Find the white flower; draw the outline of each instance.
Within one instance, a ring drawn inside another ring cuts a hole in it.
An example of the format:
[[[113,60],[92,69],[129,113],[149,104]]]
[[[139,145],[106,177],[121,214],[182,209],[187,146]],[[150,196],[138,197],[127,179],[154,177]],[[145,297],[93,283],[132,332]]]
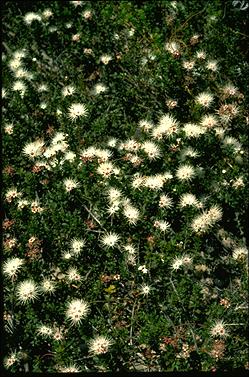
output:
[[[24,259],[16,258],[11,258],[4,262],[3,267],[3,274],[5,274],[10,278],[14,278],[17,274],[21,267],[24,263],[25,262]]]
[[[23,208],[28,206],[29,204],[28,200],[22,199],[20,199],[17,203],[17,208],[19,209],[23,209]]]
[[[103,55],[100,57],[100,61],[104,64],[107,65],[112,59],[113,58],[109,55]]]
[[[115,188],[111,187],[108,191],[108,196],[111,203],[115,203],[117,200],[121,198],[122,194],[123,193],[119,190]]]
[[[171,41],[173,42],[167,42],[165,46],[166,50],[172,54],[179,54],[180,52],[180,46],[177,42]]]
[[[79,373],[81,371],[79,367],[73,364],[71,364],[71,365],[63,367],[59,367],[58,369],[60,373]]]
[[[196,53],[196,57],[199,59],[204,60],[206,57],[206,53],[203,51],[199,51]]]
[[[39,139],[37,140],[29,143],[25,145],[25,146],[23,149],[23,153],[27,155],[30,159],[34,159],[36,157],[41,156],[44,151],[44,141]]]
[[[236,247],[233,251],[232,257],[236,260],[242,260],[240,261],[247,259],[248,255],[248,249],[245,247]]]
[[[109,139],[109,141],[107,143],[107,144],[109,147],[114,148],[115,147],[117,143],[117,139],[113,138]]]
[[[124,215],[127,219],[130,224],[135,224],[137,221],[139,217],[139,212],[136,208],[131,205],[126,205],[124,208],[124,212],[123,210]]]
[[[211,114],[207,114],[209,115],[204,115],[201,120],[200,125],[205,128],[209,128],[208,129],[212,128],[216,126],[218,122],[217,118],[213,115]]]
[[[110,247],[114,247],[120,239],[120,236],[115,233],[111,232],[110,232],[106,234],[102,237],[101,242],[102,242],[104,246]]]
[[[190,71],[194,68],[195,62],[196,61],[184,61],[183,63],[183,67],[188,71]]]
[[[222,337],[226,337],[228,334],[224,323],[221,319],[220,321],[216,321],[213,327],[211,328],[210,333],[212,337],[217,337],[215,336]]]
[[[205,92],[203,92],[199,94],[196,98],[196,102],[204,107],[208,108],[210,106],[214,99],[214,97],[211,93]]]
[[[171,208],[173,203],[172,199],[166,194],[167,195],[161,195],[159,201],[159,207],[162,208]]]
[[[183,264],[183,258],[177,257],[172,261],[171,268],[176,271],[177,270],[182,266],[183,266],[184,262]]]
[[[188,180],[192,179],[195,174],[195,172],[194,168],[190,165],[185,164],[183,165],[182,165],[177,169],[176,176],[179,180]]]
[[[160,221],[156,220],[154,223],[154,226],[164,232],[170,228],[170,224],[168,222],[164,221]]]
[[[78,187],[79,185],[79,183],[72,179],[65,179],[64,182],[65,187],[67,192],[69,192],[73,189]]]
[[[49,17],[53,16],[53,13],[50,9],[46,9],[42,12],[42,16],[46,19],[51,18]]]
[[[7,191],[5,195],[6,201],[10,203],[12,202],[12,200],[21,196],[22,196],[22,193],[18,191],[15,187],[13,187]]]
[[[92,14],[91,10],[87,10],[83,12],[83,17],[87,20],[92,18]]]
[[[15,91],[20,91],[22,96],[24,94],[26,90],[26,86],[22,81],[18,80],[19,81],[15,81],[12,88]]]
[[[143,129],[146,132],[152,129],[153,128],[153,124],[150,122],[146,120],[141,120],[139,123],[139,127]]]
[[[217,61],[211,60],[213,61],[208,61],[206,65],[206,67],[209,71],[210,70],[214,72],[217,71],[218,68]]]
[[[70,85],[63,87],[62,92],[62,94],[64,97],[69,96],[73,94],[74,94],[75,90],[76,90],[74,86]]]
[[[3,362],[5,367],[8,369],[11,366],[16,362],[18,361],[18,359],[17,354],[13,352],[13,353],[10,354],[10,356],[4,358]]]
[[[14,125],[12,124],[6,124],[4,127],[5,132],[10,135],[13,134],[14,129]]]
[[[113,343],[108,337],[104,336],[96,336],[95,338],[90,340],[89,343],[89,353],[93,355],[97,355],[104,354],[108,352],[109,348]]]
[[[69,108],[69,113],[68,115],[70,119],[74,121],[74,120],[78,118],[78,117],[85,116],[88,114],[88,110],[86,109],[85,105],[78,103],[73,103]]]
[[[144,178],[144,182],[143,183],[144,187],[146,187],[153,190],[158,190],[162,189],[162,188],[164,184],[164,180],[162,176],[158,174],[159,175],[153,176],[149,176]]]
[[[219,207],[215,205],[211,207],[207,213],[207,215],[209,218],[211,223],[221,220],[222,216],[222,211],[220,207],[219,209]]]
[[[146,141],[141,145],[141,149],[147,154],[149,159],[152,160],[157,158],[161,156],[161,153],[159,148],[154,142]]]
[[[40,335],[45,336],[43,337],[50,336],[54,333],[53,332],[52,328],[49,327],[45,325],[40,325],[37,329],[37,333]]]
[[[190,193],[186,193],[182,195],[180,201],[180,206],[182,207],[189,206],[193,205],[194,206],[198,205],[198,202],[195,196],[196,195],[194,195]]]
[[[68,307],[66,311],[66,315],[67,319],[71,321],[73,325],[74,324],[80,324],[81,320],[83,319],[89,314],[90,310],[89,304],[85,301],[81,299],[75,299],[68,303]]]
[[[141,290],[141,295],[142,293],[145,297],[146,296],[150,293],[151,289],[149,285],[143,284],[141,286],[140,292]]]
[[[105,162],[101,163],[98,167],[97,172],[103,176],[103,177],[108,178],[113,172],[114,174],[114,167],[112,163],[110,162]]]
[[[24,22],[28,25],[29,25],[35,20],[40,21],[42,20],[40,15],[37,14],[33,12],[29,12],[25,14],[24,18]]]
[[[46,279],[43,280],[41,284],[41,288],[45,293],[49,293],[50,294],[54,292],[56,288],[55,283],[55,282],[51,280],[46,278]]]
[[[70,268],[69,269],[67,273],[67,277],[69,281],[70,282],[75,281],[79,281],[81,280],[81,276],[76,268],[72,267]]]
[[[79,255],[82,249],[85,245],[85,240],[81,239],[79,239],[75,238],[71,240],[71,251],[72,251],[74,255]]]
[[[205,132],[205,130],[196,124],[188,123],[184,125],[183,129],[187,137],[198,137]]]
[[[22,303],[26,303],[26,302],[35,300],[38,296],[38,287],[36,283],[31,280],[26,280],[18,284],[17,290],[17,294],[18,300]]]
[[[100,83],[99,83],[95,85],[93,91],[93,93],[97,95],[98,94],[105,92],[107,90],[106,86]]]
[[[159,120],[159,122],[158,126],[154,127],[152,130],[152,137],[157,139],[161,139],[165,134],[168,137],[170,137],[178,132],[179,128],[179,124],[178,123],[171,115],[167,114],[165,114]]]
[[[140,265],[138,268],[138,270],[143,272],[145,274],[149,273],[148,272],[148,270],[145,265]]]
[[[132,187],[138,189],[142,187],[145,181],[145,177],[141,176],[138,172],[138,174],[135,174],[133,179],[132,182]]]
[[[130,244],[128,245],[123,246],[123,249],[128,252],[128,253],[133,255],[137,253],[137,252],[134,246]]]

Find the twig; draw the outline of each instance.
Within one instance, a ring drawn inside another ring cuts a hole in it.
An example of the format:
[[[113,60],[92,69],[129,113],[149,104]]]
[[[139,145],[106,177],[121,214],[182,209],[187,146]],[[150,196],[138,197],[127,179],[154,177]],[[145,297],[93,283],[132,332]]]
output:
[[[134,315],[136,303],[136,300],[133,305],[131,317],[131,323],[130,332],[129,339],[130,337],[129,344],[131,345],[133,344],[132,339],[133,325]]]
[[[104,228],[102,224],[100,222],[95,216],[96,215],[92,215],[94,214],[84,205],[83,206],[87,211],[99,225],[103,228]]]

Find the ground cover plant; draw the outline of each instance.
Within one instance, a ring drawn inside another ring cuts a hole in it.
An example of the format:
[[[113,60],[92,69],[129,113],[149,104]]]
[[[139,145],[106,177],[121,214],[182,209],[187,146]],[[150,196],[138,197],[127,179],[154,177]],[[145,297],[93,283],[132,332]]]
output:
[[[46,1],[5,2],[3,6],[2,100],[3,210],[3,260],[4,368],[12,372],[45,372],[190,371],[210,371],[245,370],[249,368],[247,331],[248,235],[247,223],[248,201],[248,85],[249,67],[246,57],[248,50],[248,1],[158,1]]]

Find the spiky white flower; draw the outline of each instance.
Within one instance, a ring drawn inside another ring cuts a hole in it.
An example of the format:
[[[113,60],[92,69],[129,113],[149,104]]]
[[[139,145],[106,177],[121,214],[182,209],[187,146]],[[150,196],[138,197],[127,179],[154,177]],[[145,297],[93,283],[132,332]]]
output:
[[[38,325],[37,332],[38,334],[43,336],[46,337],[52,336],[53,332],[52,328],[48,326],[44,325],[40,325],[39,327]]]
[[[123,193],[119,190],[115,188],[112,187],[108,189],[108,196],[111,203],[114,203],[121,198],[122,194]]]
[[[160,139],[164,136],[170,137],[176,134],[179,130],[179,124],[171,115],[167,114],[165,114],[159,119],[159,123],[158,126],[157,126],[152,129],[152,133],[151,133],[153,138]]]
[[[3,267],[3,274],[7,275],[9,278],[13,278],[16,277],[17,274],[21,267],[24,263],[25,262],[24,259],[16,258],[11,258],[4,262]]]
[[[67,278],[69,281],[70,282],[75,281],[79,281],[81,280],[81,276],[76,268],[72,267],[71,266],[67,272]]]
[[[42,16],[46,19],[47,19],[53,16],[53,12],[49,9],[46,9],[42,12]]]
[[[35,20],[40,21],[42,20],[41,16],[36,13],[32,12],[29,12],[25,14],[24,18],[24,22],[28,25],[29,25]]]
[[[18,192],[18,190],[14,187],[13,187],[7,191],[5,195],[6,201],[10,203],[11,203],[13,199],[17,198],[22,196],[22,192]]]
[[[114,165],[110,162],[104,162],[100,164],[97,169],[97,172],[103,176],[104,178],[108,178],[113,172],[114,174]]]
[[[75,188],[77,188],[79,185],[80,184],[76,181],[72,179],[65,179],[64,182],[65,188],[67,192],[69,192]]]
[[[170,228],[170,224],[166,221],[160,220],[162,221],[157,220],[154,222],[154,226],[164,232],[168,230]]]
[[[26,280],[18,284],[17,289],[17,295],[18,301],[19,301],[24,304],[29,301],[33,301],[34,300],[38,297],[39,291],[37,284],[34,281],[30,280]]]
[[[112,59],[113,58],[109,55],[103,55],[100,57],[100,61],[105,65],[107,65]]]
[[[130,224],[136,224],[137,221],[139,217],[139,211],[134,206],[130,205],[125,205],[127,206],[124,206],[123,214],[127,219]]]
[[[188,123],[184,125],[183,130],[185,133],[187,137],[198,137],[206,131],[198,125],[197,124],[189,123]]]
[[[196,102],[200,105],[201,105],[206,108],[208,108],[210,106],[214,99],[214,97],[211,93],[205,92],[203,92],[199,94],[196,98]]]
[[[116,246],[116,245],[120,239],[120,236],[118,234],[111,232],[109,232],[102,237],[101,241],[104,246],[108,247],[112,247]]]
[[[107,89],[107,87],[103,84],[99,83],[95,85],[93,91],[93,92],[95,95],[105,92]]]
[[[212,71],[215,72],[217,71],[218,67],[217,61],[211,60],[206,63],[206,67],[207,69]]]
[[[139,271],[142,271],[142,273],[147,274],[148,273],[148,269],[147,269],[146,265],[140,265],[138,268]]]
[[[204,60],[206,57],[206,53],[203,51],[197,51],[196,56],[198,59]]]
[[[97,355],[104,354],[108,352],[109,348],[113,343],[113,341],[107,337],[105,336],[96,336],[95,338],[90,340],[89,343],[89,353],[93,355]]]
[[[180,166],[179,166],[176,172],[176,176],[179,180],[183,180],[183,181],[187,180],[191,180],[194,176],[195,175],[195,171],[193,167],[191,165],[185,164]]]
[[[201,120],[200,125],[205,128],[209,129],[215,127],[218,123],[217,117],[216,116],[211,114],[206,114],[208,115],[204,115]]]
[[[234,248],[233,252],[232,257],[236,260],[242,261],[248,258],[248,249],[245,247],[240,247],[242,246]]]
[[[46,293],[52,294],[56,289],[56,285],[55,282],[47,278],[46,278],[42,281],[41,285],[41,289]]]
[[[74,364],[70,364],[70,365],[62,367],[58,367],[58,371],[61,373],[77,373],[81,372],[81,369],[77,366]]]
[[[158,190],[162,189],[163,186],[165,181],[162,175],[156,174],[158,175],[152,176],[148,176],[144,178],[144,182],[143,183],[144,187],[146,187],[153,190]]]
[[[169,42],[167,42],[165,46],[165,49],[172,54],[179,54],[180,52],[180,46],[177,42],[173,41]]]
[[[211,207],[207,213],[208,218],[209,218],[211,223],[216,222],[220,220],[221,220],[222,216],[222,212],[221,208],[216,205],[215,205]]]
[[[82,250],[82,249],[85,245],[85,241],[86,240],[82,239],[75,238],[71,240],[70,247],[71,250],[74,255],[79,255]]]
[[[190,206],[194,206],[198,205],[198,201],[196,197],[194,197],[196,196],[190,193],[186,193],[182,195],[180,199],[180,205],[181,207]]]
[[[87,116],[88,112],[88,111],[85,105],[83,104],[78,103],[74,103],[69,107],[68,112],[69,110],[68,116],[72,121],[76,120],[78,118],[83,116],[83,117]]]
[[[160,196],[159,203],[159,207],[162,208],[171,208],[173,203],[172,199],[167,195],[164,194]]]
[[[146,284],[142,284],[140,289],[141,295],[142,293],[145,297],[146,296],[150,293],[151,289],[151,288],[150,286]]]
[[[76,90],[74,86],[70,85],[63,87],[62,90],[62,94],[64,97],[69,96],[74,94]]]
[[[13,365],[14,363],[18,361],[18,358],[16,352],[14,352],[12,353],[8,356],[4,358],[3,363],[4,365],[7,369]]]
[[[24,94],[26,90],[26,85],[20,80],[16,80],[18,81],[15,81],[12,87],[13,91],[18,91],[22,94],[20,95],[24,95]]]
[[[136,189],[140,189],[144,184],[146,178],[143,176],[142,176],[138,173],[139,174],[135,174],[132,180],[132,184],[131,182],[132,187]]]
[[[219,320],[215,322],[210,331],[211,336],[214,337],[226,337],[228,334],[226,327],[223,321],[224,320]]]
[[[152,160],[153,160],[161,156],[160,148],[155,143],[150,141],[145,141],[147,142],[142,143],[141,148],[147,154],[149,159]]]
[[[41,156],[44,151],[44,141],[41,139],[37,139],[37,140],[33,142],[27,143],[23,149],[23,153],[29,157],[30,159],[34,159],[36,157]]]
[[[139,127],[141,128],[146,132],[147,132],[153,128],[154,127],[152,123],[146,120],[143,120],[139,121]]]
[[[178,271],[177,270],[181,267],[182,267],[184,263],[183,262],[183,258],[177,257],[173,259],[171,266],[172,270]]]
[[[89,314],[90,310],[89,304],[85,301],[81,299],[73,299],[72,301],[68,303],[66,313],[66,318],[71,321],[71,322],[73,325],[78,324],[80,324],[82,320],[83,319]]]

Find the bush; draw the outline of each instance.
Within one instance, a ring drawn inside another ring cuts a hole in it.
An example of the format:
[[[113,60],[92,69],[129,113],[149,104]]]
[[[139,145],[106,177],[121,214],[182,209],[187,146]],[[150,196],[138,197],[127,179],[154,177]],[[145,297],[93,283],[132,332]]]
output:
[[[244,2],[228,2],[164,1],[132,1],[89,2],[85,1],[53,2],[33,2],[5,2],[3,12],[3,143],[3,270],[4,292],[4,365],[11,372],[185,371],[196,370],[205,371],[248,370],[247,347],[247,327],[248,232],[247,228],[248,194],[248,115],[246,107],[249,92],[245,78],[248,74],[246,29],[248,25],[248,10]]]

